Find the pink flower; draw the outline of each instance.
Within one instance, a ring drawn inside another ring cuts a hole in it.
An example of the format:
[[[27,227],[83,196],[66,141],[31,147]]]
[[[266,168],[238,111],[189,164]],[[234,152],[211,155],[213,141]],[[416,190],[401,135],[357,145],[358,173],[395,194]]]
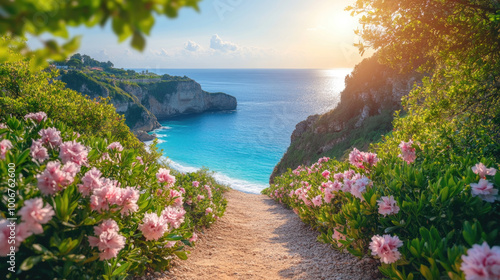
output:
[[[188,240],[191,242],[196,242],[198,239],[198,237],[196,233],[194,231],[192,237]]]
[[[41,111],[41,112],[34,113],[30,113],[24,116],[25,120],[31,119],[39,123],[43,120],[46,120],[47,118],[47,117],[46,113]]]
[[[341,227],[336,227],[334,230],[334,232],[332,236],[332,239],[335,240],[346,240],[346,236],[338,231],[339,230],[343,230],[343,228]]]
[[[61,169],[62,171],[67,173],[68,174],[72,177],[75,177],[78,172],[80,172],[81,167],[75,163],[71,162],[69,162],[63,165]]]
[[[56,161],[52,161],[47,164],[46,168],[42,174],[37,175],[37,179],[38,181],[37,185],[41,192],[45,195],[52,195],[66,187],[71,184],[74,180],[74,176],[71,174],[62,170],[60,163]]]
[[[467,255],[462,255],[463,262],[461,265],[461,269],[465,275],[465,279],[470,280],[496,280],[500,279],[500,246],[493,246],[491,249],[485,241],[482,245],[474,244],[471,248],[467,250]]]
[[[496,173],[496,169],[494,168],[486,168],[485,164],[479,163],[472,167],[472,171],[476,174],[478,174],[481,178],[485,179],[486,175],[494,176]]]
[[[119,212],[124,216],[125,216],[138,211],[139,209],[139,205],[138,207],[137,202],[140,196],[140,194],[138,190],[134,188],[130,187],[126,187],[125,189],[121,189],[121,192],[119,205],[122,206],[122,210]]]
[[[197,198],[198,201],[200,201],[204,199],[205,197],[202,195],[198,195]]]
[[[146,240],[157,240],[161,238],[169,229],[167,223],[162,216],[158,217],[156,213],[149,213],[144,215],[143,223],[139,225],[139,229],[143,234]]]
[[[326,162],[331,159],[327,157],[323,157],[319,159],[318,162],[319,164],[325,162]]]
[[[498,189],[495,189],[492,183],[491,183],[487,180],[483,179],[479,179],[481,180],[476,184],[477,183],[472,183],[470,184],[471,188],[471,192],[473,197],[478,196],[483,200],[492,203],[499,198],[497,196],[498,194]]]
[[[177,243],[177,241],[169,241],[165,246],[165,248],[170,248],[174,247]]]
[[[107,149],[114,150],[118,151],[119,152],[123,151],[124,148],[123,147],[119,142],[114,142],[109,145],[108,145]]]
[[[93,193],[90,198],[90,205],[91,209],[100,213],[104,210],[108,210],[112,205],[119,205],[122,200],[122,191],[120,187],[119,188],[119,183],[115,180],[105,179],[101,179],[102,185],[100,188],[94,189]]]
[[[364,156],[363,158],[363,153],[358,150],[355,147],[352,152],[349,155],[349,162],[353,165],[359,168],[363,168],[363,162]]]
[[[312,201],[313,205],[317,207],[321,206],[322,204],[322,196],[320,195],[317,196],[312,199]]]
[[[402,154],[399,154],[399,158],[400,157],[409,164],[415,161],[416,157],[415,150],[416,149],[412,147],[414,141],[410,140],[407,142],[402,141],[399,146],[401,150]]]
[[[399,259],[401,255],[397,249],[403,245],[403,242],[399,240],[398,236],[383,235],[383,236],[376,235],[372,237],[372,241],[369,246],[370,250],[372,251],[372,255],[376,255],[381,258],[381,262],[388,264],[393,263]]]
[[[0,160],[4,160],[6,156],[7,151],[9,151],[13,146],[11,142],[9,140],[5,139],[1,141],[0,142]]]
[[[174,200],[173,201],[175,207],[179,207],[182,206],[183,202],[183,198],[181,193],[175,190],[171,189],[170,192],[170,198]]]
[[[385,216],[398,213],[400,209],[397,205],[397,203],[392,195],[387,197],[388,196],[381,197],[381,200],[377,200],[379,208],[378,212],[384,216],[385,218]]]
[[[170,170],[164,168],[160,168],[157,174],[156,175],[157,178],[159,183],[163,183],[166,182],[168,186],[173,186],[173,185],[176,181],[175,176],[171,175],[170,174]]]
[[[63,163],[72,162],[73,162],[81,166],[81,165],[85,165],[87,161],[88,151],[86,147],[79,143],[75,141],[67,141],[69,142],[64,142],[60,147],[60,153],[59,155]]]
[[[144,163],[142,157],[138,156],[137,155],[136,160],[138,160],[141,165],[145,164]]]
[[[100,260],[105,260],[113,258],[117,256],[120,250],[125,247],[125,237],[119,234],[119,228],[116,222],[111,219],[109,219],[102,222],[101,225],[94,227],[94,234],[98,237],[90,236],[88,237],[90,246],[97,247],[101,251],[100,256]]]
[[[350,169],[344,172],[344,179],[343,177],[344,181],[346,179],[352,179],[352,178],[355,174],[356,172],[353,170]]]
[[[45,147],[43,147],[41,140],[36,140],[38,141],[33,140],[32,145],[30,148],[30,155],[33,159],[35,161],[41,163],[44,161],[49,158],[48,151]]]
[[[161,216],[171,227],[176,229],[179,228],[184,221],[184,217],[186,213],[186,211],[181,207],[176,207],[168,206],[161,212]]]
[[[83,177],[81,178],[83,184],[78,185],[80,193],[85,197],[90,195],[93,191],[93,190],[101,187],[102,186],[101,177],[102,173],[96,168],[94,166],[91,170],[87,171]]]
[[[8,128],[6,124],[2,123],[0,123],[0,129],[7,129]]]
[[[334,180],[338,181],[344,179],[344,174],[342,173],[336,173],[334,176]]]
[[[322,176],[327,179],[329,178],[330,172],[327,170],[326,170],[322,172]]]
[[[207,209],[206,207],[205,215],[209,215],[208,214],[213,212],[212,208],[208,207]]]
[[[379,160],[377,157],[377,154],[373,153],[363,153],[363,158],[364,162],[368,163],[368,165],[373,166],[375,166]]]
[[[371,184],[371,182],[367,177],[363,176],[362,178],[356,180],[351,186],[350,193],[356,197],[362,200],[363,200],[362,193],[364,193],[366,190],[366,186],[367,186]],[[353,182],[353,180],[350,180],[350,182]]]
[[[56,147],[62,144],[61,132],[59,131],[55,128],[51,127],[52,128],[42,129],[37,133],[41,136],[41,140],[43,144],[49,144],[53,147]]]
[[[47,205],[44,207],[42,198],[33,198],[35,199],[26,200],[23,207],[19,210],[18,215],[20,215],[22,220],[26,223],[30,231],[36,234],[43,233],[43,229],[41,225],[49,222],[55,214],[55,213],[51,205]]]

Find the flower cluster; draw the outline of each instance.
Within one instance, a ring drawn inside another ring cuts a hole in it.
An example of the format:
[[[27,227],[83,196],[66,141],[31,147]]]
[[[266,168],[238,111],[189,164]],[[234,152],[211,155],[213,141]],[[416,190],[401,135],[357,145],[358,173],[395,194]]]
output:
[[[500,279],[500,246],[494,246],[491,248],[485,241],[482,245],[474,244],[472,248],[467,251],[467,255],[463,255],[462,258],[463,262],[461,266],[461,269],[465,274],[466,279]]]
[[[39,112],[35,113],[30,113],[24,116],[25,120],[26,120],[30,119],[39,123],[42,121],[47,119],[47,114],[44,112]]]
[[[119,229],[118,225],[115,221],[111,219],[107,219],[102,222],[99,226],[94,226],[94,234],[97,236],[89,236],[88,239],[90,246],[98,247],[100,253],[99,255],[101,260],[105,260],[117,257],[119,251],[125,247],[125,237],[119,234]]]
[[[376,154],[374,153],[361,152],[355,148],[354,148],[349,155],[349,162],[353,165],[359,168],[365,168],[365,163],[369,166],[371,167],[376,165],[379,159],[378,159]]]
[[[487,168],[483,163],[477,163],[472,169],[474,173],[479,175],[481,179],[480,179],[478,183],[470,183],[471,188],[471,192],[472,196],[479,196],[482,200],[493,203],[495,200],[499,200],[498,193],[498,189],[495,189],[493,185],[490,181],[486,180],[486,175],[493,176],[497,173],[495,168]]]
[[[413,142],[414,141],[410,140],[407,142],[402,141],[399,146],[399,147],[401,150],[401,154],[399,154],[399,158],[400,157],[408,164],[409,164],[415,161],[416,157],[416,150],[417,149],[413,148]]]
[[[403,245],[403,241],[402,243],[397,236],[384,235],[382,236],[378,235],[372,236],[372,241],[369,246],[370,250],[372,251],[372,255],[375,255],[379,257],[383,263],[390,264],[396,262],[400,258],[401,254],[397,249]]]

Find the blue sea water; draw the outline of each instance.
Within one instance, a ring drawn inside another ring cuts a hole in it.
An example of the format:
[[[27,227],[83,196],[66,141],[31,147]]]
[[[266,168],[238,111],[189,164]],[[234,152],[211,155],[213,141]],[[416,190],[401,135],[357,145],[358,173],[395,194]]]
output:
[[[171,167],[183,172],[189,172],[204,167],[216,172],[214,177],[221,182],[228,184],[235,189],[251,193],[258,193],[268,185],[269,177],[274,167],[279,161],[290,144],[290,137],[297,123],[303,120],[309,115],[323,113],[335,107],[340,100],[340,93],[344,87],[344,78],[352,69],[313,70],[307,69],[185,69],[147,69],[151,72],[181,76],[185,75],[200,83],[204,90],[210,92],[222,92],[235,96],[238,102],[237,110],[228,112],[213,112],[187,116],[160,122],[163,127],[155,131],[159,139],[159,147],[164,150],[164,154],[170,161]],[[133,69],[139,71],[143,69]]]

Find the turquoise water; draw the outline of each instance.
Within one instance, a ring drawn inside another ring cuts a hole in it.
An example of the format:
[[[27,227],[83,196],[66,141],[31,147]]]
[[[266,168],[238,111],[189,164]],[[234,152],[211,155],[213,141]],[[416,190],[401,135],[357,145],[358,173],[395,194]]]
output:
[[[183,172],[188,172],[204,167],[216,172],[217,180],[229,184],[235,189],[251,193],[257,193],[268,185],[269,177],[274,167],[279,161],[290,144],[290,136],[298,122],[313,114],[323,113],[335,107],[339,101],[340,93],[344,87],[344,78],[352,69],[312,70],[239,69],[147,69],[151,72],[189,77],[200,83],[203,89],[210,92],[223,92],[235,96],[238,101],[238,110],[227,112],[213,112],[183,117],[161,122],[162,128],[155,131],[159,139],[159,145],[171,162],[171,167]]]

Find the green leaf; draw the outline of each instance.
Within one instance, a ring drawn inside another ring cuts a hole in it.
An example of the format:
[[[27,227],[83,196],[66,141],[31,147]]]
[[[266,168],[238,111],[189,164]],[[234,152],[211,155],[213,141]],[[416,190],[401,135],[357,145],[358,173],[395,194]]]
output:
[[[21,270],[25,271],[29,270],[40,261],[42,257],[40,256],[33,256],[26,258],[22,263],[20,267]]]
[[[122,263],[118,268],[113,271],[112,276],[117,276],[122,273],[126,271],[127,271],[131,264],[130,262],[124,262],[126,263]]]
[[[145,40],[143,36],[138,32],[134,32],[131,43],[132,47],[138,50],[144,50],[145,46]]]
[[[420,269],[420,271],[423,277],[428,280],[433,280],[433,277],[431,272],[429,268],[430,267],[424,266],[426,265],[421,264]]]
[[[188,259],[187,255],[185,251],[175,251],[174,254],[178,256],[176,257],[180,257],[178,258],[182,260],[186,260]]]

